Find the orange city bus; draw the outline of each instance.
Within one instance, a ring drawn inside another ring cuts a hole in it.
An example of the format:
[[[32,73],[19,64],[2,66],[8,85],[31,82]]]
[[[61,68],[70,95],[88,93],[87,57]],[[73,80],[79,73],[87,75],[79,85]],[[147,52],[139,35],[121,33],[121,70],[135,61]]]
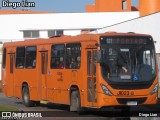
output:
[[[40,103],[40,101],[45,101],[53,103],[70,105],[70,111],[80,111],[84,108],[99,108],[113,106],[122,106],[143,105],[156,104],[158,99],[157,94],[158,84],[156,56],[155,52],[154,41],[150,35],[131,33],[123,33],[109,32],[102,34],[86,34],[75,36],[64,36],[54,37],[46,39],[28,40],[16,42],[12,42],[4,43],[3,48],[2,78],[2,90],[5,95],[9,97],[14,97],[22,99],[25,106],[32,106]]]

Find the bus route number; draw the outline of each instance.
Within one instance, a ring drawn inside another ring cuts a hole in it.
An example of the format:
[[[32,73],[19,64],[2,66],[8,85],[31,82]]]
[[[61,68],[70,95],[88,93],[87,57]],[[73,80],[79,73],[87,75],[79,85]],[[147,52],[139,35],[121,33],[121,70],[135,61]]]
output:
[[[61,72],[57,72],[57,77],[58,75],[57,81],[63,81],[63,73]]]
[[[119,96],[123,96],[134,95],[134,93],[132,91],[131,93],[128,91],[119,91],[117,95]]]

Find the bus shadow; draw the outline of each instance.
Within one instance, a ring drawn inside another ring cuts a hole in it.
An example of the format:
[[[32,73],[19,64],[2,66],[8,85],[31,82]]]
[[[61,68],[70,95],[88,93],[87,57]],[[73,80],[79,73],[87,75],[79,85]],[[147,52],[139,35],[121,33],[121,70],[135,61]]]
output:
[[[130,120],[130,117],[128,116],[122,116],[122,111],[118,109],[116,109],[110,108],[110,107],[103,110],[104,109],[97,110],[99,109],[85,109],[85,111],[79,112],[70,112],[70,107],[69,105],[65,105],[57,104],[50,103],[46,104],[41,104],[41,107],[46,107],[51,110],[57,113],[58,111],[60,115],[66,117],[113,117],[117,120]],[[127,113],[123,114],[123,115],[127,115],[125,114]]]
[[[127,117],[121,116],[121,112],[120,111],[116,109],[116,110],[111,108],[99,110],[95,109],[86,109],[85,111],[78,113],[80,112],[70,112],[70,106],[68,105],[56,104],[52,103],[49,103],[45,104],[40,104],[39,108],[40,107],[42,107],[42,110],[44,108],[43,107],[49,109],[46,111],[44,110],[38,112],[42,112],[42,115],[48,117],[92,117],[94,118],[99,117],[97,118],[101,117],[105,117],[114,118],[114,120],[130,120],[130,117]],[[17,101],[14,103],[23,105],[23,102],[21,101]],[[38,106],[37,106],[34,107],[38,109]],[[27,111],[23,111],[21,112],[25,112]]]
[[[52,103],[48,103],[46,104],[42,104],[39,106],[46,107],[49,109],[62,110],[69,111],[70,109],[71,108],[67,105],[57,104]]]
[[[56,117],[113,117],[117,119],[115,120],[120,120],[125,118],[125,120],[129,120],[130,119],[130,115],[128,114],[135,112],[138,112],[136,113],[135,114],[137,117],[138,113],[139,112],[134,110],[137,110],[142,108],[140,107],[137,109],[136,106],[131,108],[133,109],[127,113],[127,111],[120,111],[122,110],[115,108],[117,109],[111,108],[113,107],[109,107],[102,109],[87,109],[83,112],[79,113],[75,112],[70,112],[70,106],[68,105],[56,104],[52,103],[48,103],[46,104],[40,104],[39,108],[40,107],[42,107],[42,113],[46,114],[45,115],[45,116]],[[149,106],[144,107],[143,108],[144,113],[145,111],[147,112],[148,110],[152,111],[151,108],[150,107],[151,107],[155,110],[157,109],[154,107],[158,107],[158,105],[151,105],[153,106]],[[21,101],[17,101],[14,103],[23,105],[23,102]],[[43,110],[43,108],[45,108],[49,109],[47,111]],[[36,106],[34,107],[38,109],[38,106]],[[160,102],[157,103],[160,104]],[[146,107],[148,108],[146,109]],[[148,107],[149,108],[150,108],[149,110]],[[160,110],[160,107],[159,108]]]

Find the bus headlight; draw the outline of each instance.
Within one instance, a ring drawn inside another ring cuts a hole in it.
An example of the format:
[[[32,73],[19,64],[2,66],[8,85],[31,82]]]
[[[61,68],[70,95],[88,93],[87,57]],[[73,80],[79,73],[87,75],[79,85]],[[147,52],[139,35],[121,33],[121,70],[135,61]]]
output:
[[[150,94],[152,95],[157,92],[158,88],[158,84],[156,84]]]
[[[105,85],[101,84],[102,89],[105,94],[110,96],[114,96],[113,95],[111,92]]]

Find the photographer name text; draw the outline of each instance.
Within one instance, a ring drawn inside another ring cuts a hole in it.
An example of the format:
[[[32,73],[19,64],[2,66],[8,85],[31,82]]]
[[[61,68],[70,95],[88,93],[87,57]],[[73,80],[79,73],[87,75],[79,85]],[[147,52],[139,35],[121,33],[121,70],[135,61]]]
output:
[[[2,7],[13,7],[11,8],[15,9],[19,7],[35,7],[35,2],[30,2],[26,0],[22,0],[21,2],[11,2],[8,0],[2,0]]]
[[[158,115],[159,114],[153,113],[139,113],[139,117],[157,117]]]

